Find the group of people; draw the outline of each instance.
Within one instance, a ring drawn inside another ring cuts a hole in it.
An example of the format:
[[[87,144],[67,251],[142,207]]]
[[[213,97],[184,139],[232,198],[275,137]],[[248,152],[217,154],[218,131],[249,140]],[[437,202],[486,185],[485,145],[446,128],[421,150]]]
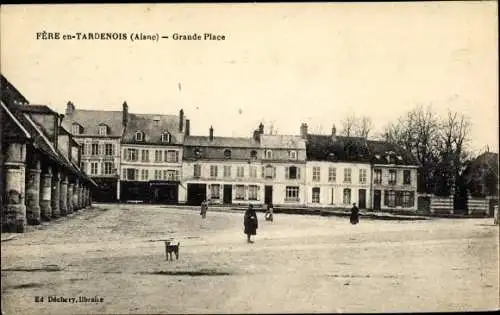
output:
[[[247,237],[247,243],[252,243],[255,242],[251,240],[251,236],[255,236],[258,228],[258,218],[255,210],[250,203],[244,215],[244,233]],[[355,202],[351,208],[350,221],[351,224],[355,225],[359,223],[359,210]],[[273,221],[273,208],[271,204],[267,204],[267,210],[265,216],[266,221]],[[203,220],[206,218],[206,214],[208,210],[208,204],[206,200],[201,203],[201,210],[200,214]]]

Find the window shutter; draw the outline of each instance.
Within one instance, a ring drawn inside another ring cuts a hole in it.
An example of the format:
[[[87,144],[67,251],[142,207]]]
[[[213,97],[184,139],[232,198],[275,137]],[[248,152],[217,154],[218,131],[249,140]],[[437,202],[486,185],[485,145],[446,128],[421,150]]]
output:
[[[274,165],[273,170],[273,178],[277,177],[276,176],[276,168]]]
[[[257,201],[260,201],[260,186],[257,186]]]
[[[297,179],[299,179],[300,181],[301,176],[300,172],[301,168],[299,167],[296,168],[297,172]]]
[[[262,166],[261,171],[261,177],[264,178],[265,178],[265,168],[266,167]]]
[[[244,200],[248,200],[248,187],[246,184],[244,187]]]
[[[289,172],[290,168],[289,167],[285,167],[285,179],[289,179]]]

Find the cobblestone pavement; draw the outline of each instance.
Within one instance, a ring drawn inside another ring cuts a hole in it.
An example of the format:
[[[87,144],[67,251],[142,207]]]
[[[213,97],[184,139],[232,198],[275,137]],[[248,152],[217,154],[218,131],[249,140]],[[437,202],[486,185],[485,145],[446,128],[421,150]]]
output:
[[[348,218],[310,216],[276,215],[273,223],[264,221],[263,214],[259,213],[259,229],[254,244],[247,244],[243,231],[243,213],[209,212],[203,226],[198,211],[139,205],[102,205],[65,220],[61,220],[2,243],[2,306],[4,314],[196,313],[361,312],[392,312],[490,310],[499,308],[499,286],[498,255],[499,229],[491,219],[436,219],[424,221],[386,221],[366,220],[355,226],[349,224]],[[180,244],[180,260],[166,261],[163,240],[171,238]],[[51,296],[77,299],[78,303],[48,301]],[[80,296],[104,298],[102,302],[81,302]],[[36,297],[44,297],[43,302],[35,302]]]

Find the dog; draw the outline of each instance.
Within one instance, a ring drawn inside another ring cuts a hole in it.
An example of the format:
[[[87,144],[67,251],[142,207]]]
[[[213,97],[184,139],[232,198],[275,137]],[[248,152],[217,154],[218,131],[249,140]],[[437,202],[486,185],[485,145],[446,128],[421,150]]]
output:
[[[173,260],[173,254],[175,254],[176,258],[177,261],[179,257],[179,252],[180,242],[177,243],[172,245],[170,241],[165,241],[166,259],[168,261],[170,256],[170,260]]]

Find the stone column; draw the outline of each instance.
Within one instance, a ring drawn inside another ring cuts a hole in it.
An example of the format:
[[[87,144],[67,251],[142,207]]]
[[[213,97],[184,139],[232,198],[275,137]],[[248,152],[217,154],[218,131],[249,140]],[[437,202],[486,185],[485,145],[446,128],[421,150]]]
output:
[[[38,225],[41,223],[41,219],[40,198],[39,199],[40,191],[40,162],[37,156],[32,157],[35,159],[30,166],[27,173],[26,186],[26,203],[27,221],[29,225]]]
[[[58,218],[60,215],[60,207],[59,209],[60,203],[60,174],[58,170],[54,170],[52,178],[51,189],[51,202],[52,214],[52,218]]]
[[[74,183],[72,183],[70,179],[68,179],[68,183],[67,198],[67,212],[68,214],[73,213],[74,209],[73,208],[73,191]]]
[[[79,210],[78,203],[78,197],[79,183],[79,179],[77,178],[76,177],[75,182],[73,189],[73,196],[72,200],[73,204],[73,211],[75,211]]]
[[[87,185],[84,189],[84,205],[86,209],[88,206],[88,188]]]
[[[42,173],[41,180],[41,196],[40,200],[41,216],[42,220],[46,221],[50,221],[52,214],[51,202],[52,190],[52,170],[50,166],[47,166],[46,170]]]
[[[79,195],[79,205],[80,209],[81,209],[85,208],[83,196],[84,187],[83,184],[84,183],[80,184]]]
[[[68,186],[68,179],[66,175],[62,173],[62,180],[60,184],[60,191],[59,208],[59,212],[61,216],[66,216],[68,212],[67,204]]]
[[[2,232],[21,233],[25,232],[26,218],[25,193],[25,174],[26,146],[25,144],[17,143],[11,143],[9,144],[5,144],[7,148],[4,165],[0,167],[4,167],[5,183],[5,206],[2,210]]]

